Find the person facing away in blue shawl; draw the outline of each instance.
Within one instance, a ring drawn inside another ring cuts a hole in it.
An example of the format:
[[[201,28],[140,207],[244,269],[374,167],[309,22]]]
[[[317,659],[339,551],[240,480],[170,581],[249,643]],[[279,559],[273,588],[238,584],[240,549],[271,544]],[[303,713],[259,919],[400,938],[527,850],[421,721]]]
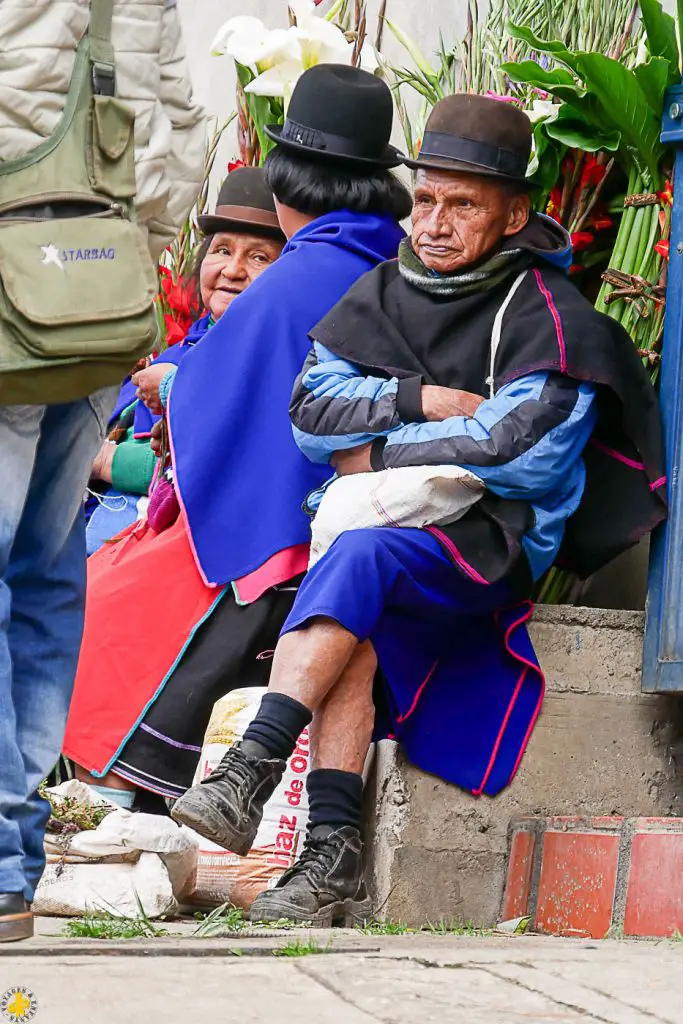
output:
[[[146,368],[134,374],[122,387],[110,425],[109,439],[104,443],[93,465],[92,503],[94,508],[88,518],[87,551],[91,555],[106,541],[131,525],[141,516],[158,462],[149,442],[154,425],[159,419],[158,391],[163,379],[207,333],[220,318],[235,298],[248,288],[280,255],[285,239],[278,222],[273,199],[262,170],[257,168],[240,168],[229,175],[218,196],[216,213],[199,218],[205,236],[196,255],[190,281],[194,283],[204,314],[194,322],[183,341],[165,350]],[[153,411],[139,399],[142,395],[157,411]]]
[[[392,112],[390,92],[376,77],[337,65],[322,65],[307,71],[297,84],[285,125],[272,133],[277,145],[266,160],[266,177],[276,197],[281,224],[289,240],[279,261],[236,301],[204,340],[180,364],[168,398],[168,415],[176,486],[199,570],[207,585],[220,586],[252,575],[279,553],[310,541],[310,524],[302,504],[307,493],[321,485],[326,470],[307,461],[293,442],[288,413],[291,388],[310,347],[308,332],[362,274],[395,255],[403,233],[398,223],[410,210],[409,194],[388,169],[399,164],[398,152],[389,146]],[[372,125],[357,113],[375,101],[380,108]],[[296,109],[307,118],[305,131]]]
[[[160,595],[174,572],[173,560],[190,545],[213,602],[198,620],[196,599],[188,588],[187,624],[167,629],[163,600],[155,632],[153,669],[136,664],[135,686],[127,690],[100,670],[77,688],[70,719],[69,752],[75,761],[124,798],[137,788],[139,801],[180,796],[191,786],[214,702],[234,688],[267,685],[271,663],[267,657],[294,602],[299,575],[307,566],[311,527],[302,507],[307,492],[319,487],[329,470],[311,463],[294,443],[288,409],[293,384],[310,349],[308,332],[367,271],[396,256],[403,233],[398,223],[411,211],[410,194],[390,172],[401,158],[389,145],[394,111],[390,91],[380,79],[354,68],[322,64],[301,76],[290,102],[288,123],[272,132],[278,145],[268,156],[265,171],[288,242],[280,258],[231,304],[201,342],[186,353],[172,378],[160,387],[170,426],[174,479],[185,516],[166,531],[167,550],[175,551],[160,565],[153,543],[133,554],[139,571],[154,577]],[[112,585],[112,613],[101,603],[97,609],[106,625],[108,650],[118,650],[136,612],[136,591],[128,591],[125,617],[117,616],[122,590]],[[111,692],[115,691],[121,714],[118,734],[111,733]],[[173,604],[173,621],[178,623],[180,595]],[[171,666],[160,681],[158,666]]]

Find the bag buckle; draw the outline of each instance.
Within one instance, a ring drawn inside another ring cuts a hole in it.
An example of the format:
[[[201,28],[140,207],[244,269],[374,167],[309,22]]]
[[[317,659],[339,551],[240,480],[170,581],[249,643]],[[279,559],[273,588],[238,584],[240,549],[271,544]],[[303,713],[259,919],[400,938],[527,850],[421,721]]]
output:
[[[94,94],[113,97],[116,93],[116,76],[114,66],[100,63],[93,63],[92,68],[92,82]]]

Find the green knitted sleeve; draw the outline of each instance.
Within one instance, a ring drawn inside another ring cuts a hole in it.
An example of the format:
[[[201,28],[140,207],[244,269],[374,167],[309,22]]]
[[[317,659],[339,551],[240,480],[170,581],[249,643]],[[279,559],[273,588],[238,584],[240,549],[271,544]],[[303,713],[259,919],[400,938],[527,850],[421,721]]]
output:
[[[156,462],[156,458],[151,449],[148,439],[134,439],[132,427],[128,432],[125,440],[118,444],[113,458],[112,473],[112,486],[122,492],[146,495],[152,480]]]

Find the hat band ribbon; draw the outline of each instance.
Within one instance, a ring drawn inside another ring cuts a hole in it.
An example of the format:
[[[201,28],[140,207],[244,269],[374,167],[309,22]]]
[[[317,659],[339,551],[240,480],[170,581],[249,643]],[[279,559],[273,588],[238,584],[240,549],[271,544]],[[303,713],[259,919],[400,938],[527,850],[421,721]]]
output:
[[[222,205],[216,207],[213,217],[220,217],[244,223],[264,226],[269,227],[279,227],[279,222],[276,213],[245,205]]]
[[[289,119],[286,119],[280,135],[280,140],[296,143],[308,148],[322,151],[329,150],[334,154],[366,159],[381,158],[384,152],[363,152],[359,150],[359,145],[357,140],[307,127]]]
[[[432,157],[462,162],[482,167],[517,178],[525,178],[528,161],[526,155],[513,150],[497,147],[484,142],[455,136],[450,134],[428,131],[424,136],[418,159]]]

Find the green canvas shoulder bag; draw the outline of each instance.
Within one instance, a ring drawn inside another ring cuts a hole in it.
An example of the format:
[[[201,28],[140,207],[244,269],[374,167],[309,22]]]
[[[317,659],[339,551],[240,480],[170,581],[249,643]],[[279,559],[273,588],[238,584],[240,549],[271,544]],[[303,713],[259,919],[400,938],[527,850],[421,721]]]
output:
[[[138,359],[153,350],[158,330],[153,300],[157,289],[157,271],[147,249],[145,233],[137,223],[135,209],[134,110],[116,97],[116,75],[111,33],[113,0],[91,0],[89,30],[78,49],[64,112],[54,133],[23,158],[0,162],[0,404],[53,404],[77,400],[104,386],[120,383]]]

